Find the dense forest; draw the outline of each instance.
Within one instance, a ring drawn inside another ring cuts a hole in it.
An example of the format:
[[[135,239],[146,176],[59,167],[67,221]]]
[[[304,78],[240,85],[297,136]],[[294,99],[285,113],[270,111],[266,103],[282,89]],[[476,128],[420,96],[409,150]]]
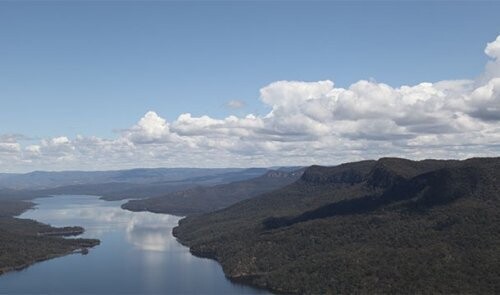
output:
[[[217,259],[229,278],[280,292],[301,294],[348,293],[499,293],[500,287],[500,158],[477,158],[461,161],[441,161],[435,160],[415,161],[393,158],[384,158],[379,160],[350,163],[332,167],[312,166],[305,171],[300,180],[279,190],[241,202],[220,211],[183,219],[173,234],[196,255]]]
[[[137,200],[130,200],[121,207],[131,211],[149,211],[159,213],[164,213],[182,216],[210,212],[227,207],[240,201],[247,199],[281,188],[294,182],[299,179],[303,172],[303,168],[294,171],[272,170],[261,176],[251,179],[213,186],[199,186],[185,190],[170,193],[163,196]]]
[[[82,250],[99,244],[99,240],[91,239],[66,239],[61,236],[76,235],[83,233],[83,228],[79,227],[67,227],[57,228],[31,220],[17,218],[13,217],[32,207],[34,203],[13,200],[9,201],[3,200],[0,203],[0,274],[12,270],[20,269],[36,262]]]

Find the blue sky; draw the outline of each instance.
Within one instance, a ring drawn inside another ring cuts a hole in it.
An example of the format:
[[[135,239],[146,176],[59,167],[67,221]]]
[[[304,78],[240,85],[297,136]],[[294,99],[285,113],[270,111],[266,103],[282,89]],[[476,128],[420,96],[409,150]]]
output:
[[[305,1],[20,1],[0,1],[0,135],[20,134],[37,140],[61,136],[72,138],[79,134],[89,137],[115,138],[151,110],[170,123],[183,113],[191,113],[193,117],[207,116],[220,120],[232,114],[241,117],[251,113],[263,117],[274,107],[262,102],[259,90],[275,81],[309,81],[332,80],[336,87],[346,87],[362,79],[385,83],[395,87],[443,80],[470,79],[481,75],[488,58],[483,52],[486,44],[494,40],[500,32],[500,2],[450,1],[431,2],[359,1],[351,2]],[[226,106],[230,100],[244,101],[244,107],[235,109]]]
[[[184,112],[221,117],[236,111],[223,107],[228,100],[245,100],[249,112],[265,113],[267,109],[258,101],[260,88],[276,80],[296,80],[311,81],[330,79],[340,86],[346,86],[360,79],[374,78],[378,81],[393,85],[410,84],[425,81],[470,77],[480,73],[486,59],[481,53],[485,44],[500,31],[500,3],[482,2],[412,2],[401,4],[394,2],[293,2],[271,1],[219,2],[67,1],[0,2],[0,133],[19,133],[34,137],[54,136],[68,134],[111,136],[114,130],[131,125],[148,110],[154,110],[171,121]]]

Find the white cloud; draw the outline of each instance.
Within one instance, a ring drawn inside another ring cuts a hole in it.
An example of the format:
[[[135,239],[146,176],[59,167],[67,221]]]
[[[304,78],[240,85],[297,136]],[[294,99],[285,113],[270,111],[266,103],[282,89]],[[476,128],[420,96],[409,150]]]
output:
[[[39,156],[41,153],[41,146],[39,145],[30,145],[25,148],[25,152],[29,155],[34,156]]]
[[[500,35],[498,36],[497,36],[496,40],[492,41],[493,42],[488,43],[485,49],[485,53],[490,57],[496,59],[500,59]]]
[[[20,144],[18,143],[4,142],[0,142],[0,153],[16,153],[20,151]]]
[[[466,106],[470,108],[468,111],[471,116],[483,119],[489,121],[496,121],[500,120],[500,78],[492,78],[487,84],[477,88],[472,93],[466,100]]]
[[[45,140],[42,141],[42,145],[46,146],[50,146],[54,147],[59,146],[68,145],[70,142],[68,138],[64,136],[62,136],[58,137],[52,138]]]
[[[2,156],[7,157],[17,157],[19,153],[21,150],[21,146],[18,142],[18,138],[19,139],[23,137],[19,135],[6,134],[4,135],[0,135],[0,162]]]
[[[139,121],[136,125],[129,129],[126,133],[126,137],[130,139],[133,143],[152,143],[160,141],[165,141],[169,139],[169,125],[166,120],[157,115],[157,113],[153,111],[148,111]]]
[[[242,166],[333,164],[340,162],[385,156],[462,158],[473,156],[498,155],[500,144],[500,35],[496,40],[487,44],[485,52],[491,59],[486,65],[484,73],[475,79],[438,81],[434,83],[424,82],[414,85],[395,87],[379,82],[361,80],[345,88],[338,88],[330,80],[313,82],[295,81],[279,81],[271,83],[260,90],[260,100],[271,109],[267,114],[259,116],[251,114],[240,117],[213,118],[207,115],[196,117],[188,112],[169,122],[154,111],[147,112],[134,126],[127,129],[114,139],[76,136],[73,140],[64,136],[45,139],[22,148],[22,137],[5,135],[0,137],[0,163],[8,162],[19,169],[66,169],[70,168],[89,169],[121,168],[139,166]],[[237,100],[228,102],[228,107],[239,108],[244,105]]]
[[[489,79],[500,76],[500,35],[492,42],[488,43],[485,49],[485,53],[493,59],[488,62],[486,66],[485,72],[479,81],[482,82],[488,81]]]
[[[260,90],[261,100],[265,103],[276,108],[276,107],[293,108],[308,100],[317,99],[327,95],[333,88],[333,82],[328,80],[324,81],[313,82],[291,81],[280,81],[274,82]]]

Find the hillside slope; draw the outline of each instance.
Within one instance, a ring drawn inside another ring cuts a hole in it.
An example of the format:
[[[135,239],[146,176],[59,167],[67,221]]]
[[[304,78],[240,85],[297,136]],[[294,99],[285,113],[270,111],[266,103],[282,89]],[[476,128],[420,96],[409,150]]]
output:
[[[151,198],[140,200],[132,200],[122,205],[122,208],[133,211],[149,211],[159,213],[165,213],[177,215],[189,215],[210,212],[227,207],[240,201],[254,197],[263,193],[275,190],[281,188],[298,180],[302,174],[303,169],[291,172],[281,171],[270,171],[261,176],[251,179],[213,186],[199,186],[185,190],[170,193],[164,196]]]
[[[213,258],[219,261],[228,277],[280,292],[317,294],[324,293],[497,293],[500,287],[500,158],[471,159],[463,161],[414,161],[392,158],[384,158],[379,160],[350,163],[334,167],[313,166],[306,170],[300,180],[280,190],[238,203],[228,208],[213,213],[185,218],[174,231],[174,235],[196,255]]]

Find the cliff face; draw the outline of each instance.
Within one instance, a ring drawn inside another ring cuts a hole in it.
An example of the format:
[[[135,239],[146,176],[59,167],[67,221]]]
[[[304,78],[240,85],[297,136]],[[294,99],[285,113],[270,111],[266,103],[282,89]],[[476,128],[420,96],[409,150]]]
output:
[[[363,162],[350,163],[332,167],[326,167],[314,165],[306,169],[301,179],[305,182],[317,184],[352,184],[359,183],[365,180],[371,170],[376,165],[376,161],[361,161]]]
[[[500,233],[500,158],[479,158],[462,161],[440,161],[436,160],[416,161],[393,158],[384,158],[377,161],[365,161],[330,167],[311,166],[298,181],[281,189],[234,205],[213,213],[183,219],[174,231],[179,240],[190,247],[193,253],[218,260],[229,277],[281,292],[300,293],[341,293],[364,292],[392,293],[439,292],[449,293],[480,292],[493,293],[500,288]]]

